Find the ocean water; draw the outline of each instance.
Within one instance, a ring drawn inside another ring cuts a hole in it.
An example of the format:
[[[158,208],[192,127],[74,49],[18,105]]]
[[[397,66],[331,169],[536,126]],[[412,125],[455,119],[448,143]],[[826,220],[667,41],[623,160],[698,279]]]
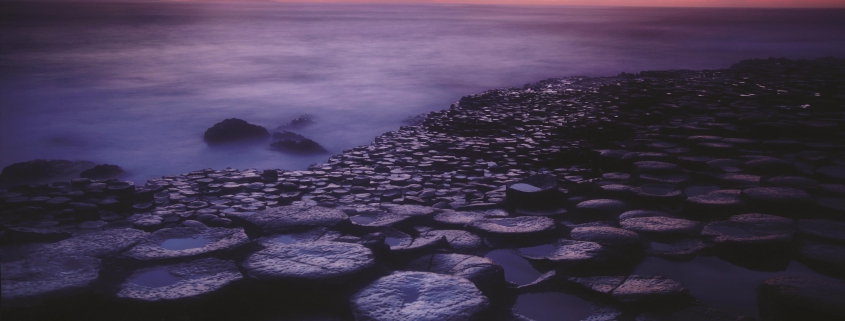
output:
[[[845,10],[686,9],[429,5],[236,3],[26,3],[0,2],[0,167],[37,158],[83,160],[120,165],[129,172],[125,179],[143,182],[148,178],[206,168],[303,169],[347,148],[370,143],[377,134],[397,129],[407,117],[445,108],[462,96],[493,88],[521,85],[548,78],[579,75],[606,76],[642,70],[724,68],[742,59],[771,57],[808,58],[845,55]],[[312,114],[317,123],[298,132],[324,145],[332,154],[299,157],[270,150],[267,143],[238,146],[208,147],[202,140],[203,131],[215,123],[233,116],[272,129],[302,114]]]

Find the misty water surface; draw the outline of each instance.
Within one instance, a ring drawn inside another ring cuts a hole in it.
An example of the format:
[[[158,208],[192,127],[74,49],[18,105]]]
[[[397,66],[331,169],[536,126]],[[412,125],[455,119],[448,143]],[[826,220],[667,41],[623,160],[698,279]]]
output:
[[[516,86],[548,78],[578,75],[599,76],[653,69],[680,69],[723,68],[743,59],[759,57],[813,58],[823,56],[845,56],[845,10],[656,9],[429,5],[373,5],[238,3],[192,4],[170,3],[107,4],[1,3],[0,9],[0,166],[37,158],[86,160],[120,165],[131,173],[127,179],[143,182],[146,178],[212,167],[305,169],[309,164],[323,162],[331,155],[293,156],[269,150],[266,144],[210,148],[201,139],[206,128],[226,118],[237,117],[272,129],[302,114],[314,114],[317,124],[299,132],[334,152],[371,142],[378,134],[398,128],[406,117],[445,108],[462,96],[497,87]]]

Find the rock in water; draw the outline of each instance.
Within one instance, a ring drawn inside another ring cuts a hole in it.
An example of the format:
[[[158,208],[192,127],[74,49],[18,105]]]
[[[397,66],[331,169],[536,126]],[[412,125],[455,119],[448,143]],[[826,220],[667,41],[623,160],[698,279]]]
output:
[[[276,128],[276,131],[292,129],[300,129],[314,124],[314,121],[312,120],[312,116],[308,115],[302,115],[292,120],[288,123],[280,126]]]
[[[210,144],[220,143],[240,140],[266,138],[270,134],[264,127],[248,123],[243,120],[235,118],[230,118],[216,124],[207,130],[204,135],[204,140]]]
[[[0,183],[7,184],[20,184],[44,181],[57,180],[74,176],[95,164],[87,161],[53,160],[36,159],[38,160],[15,163],[5,167],[0,175]]]
[[[464,278],[427,272],[395,272],[391,275],[378,279],[351,297],[352,312],[356,320],[389,321],[439,321],[444,320],[453,321],[478,320],[480,316],[489,305],[489,300],[478,289],[473,283]]]
[[[768,279],[762,282],[758,290],[758,303],[761,319],[765,321],[781,321],[806,320],[829,321],[845,319],[845,281],[811,277],[791,276],[782,276]]]
[[[311,140],[306,138],[298,139],[286,139],[280,140],[271,144],[273,148],[284,152],[306,154],[310,154],[327,153],[328,151],[323,147],[319,144]]]
[[[84,171],[80,173],[80,177],[85,178],[95,179],[99,179],[110,178],[118,175],[124,173],[124,170],[120,167],[116,165],[104,164],[100,165],[97,165]]]

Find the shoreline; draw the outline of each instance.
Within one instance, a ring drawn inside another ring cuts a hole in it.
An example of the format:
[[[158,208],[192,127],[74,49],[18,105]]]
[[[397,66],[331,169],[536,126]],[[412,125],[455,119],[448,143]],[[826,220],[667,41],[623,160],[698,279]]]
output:
[[[376,257],[357,282],[344,280],[342,292],[362,289],[391,272],[420,270],[413,260],[440,255],[465,255],[479,258],[492,279],[462,273],[493,303],[475,314],[519,319],[518,297],[543,289],[581,296],[607,314],[632,315],[655,313],[668,317],[719,310],[700,320],[728,320],[720,316],[753,315],[757,307],[725,312],[725,307],[707,305],[714,296],[729,295],[684,288],[684,280],[642,279],[640,293],[602,292],[591,287],[592,282],[614,282],[611,276],[629,275],[644,258],[687,259],[712,256],[754,271],[785,270],[782,264],[797,261],[809,267],[799,284],[817,287],[815,279],[841,282],[845,250],[845,125],[845,59],[825,58],[808,61],[774,59],[742,61],[728,69],[652,71],[608,77],[574,77],[546,80],[516,88],[496,89],[465,97],[448,109],[428,113],[420,126],[408,126],[377,136],[372,144],[349,149],[303,171],[208,169],[148,180],[143,187],[126,182],[77,179],[70,182],[19,186],[0,192],[4,270],[27,260],[54,260],[69,254],[44,250],[54,245],[114,231],[144,231],[106,255],[80,255],[100,259],[87,268],[103,272],[121,270],[118,276],[87,279],[65,294],[66,287],[35,294],[3,291],[3,318],[44,316],[38,307],[60,307],[81,298],[97,298],[81,306],[106,311],[110,301],[119,300],[124,314],[148,305],[156,308],[143,313],[177,313],[165,305],[174,301],[122,296],[136,274],[155,266],[173,266],[214,258],[241,267],[231,282],[242,291],[256,291],[255,275],[238,276],[256,253],[291,244],[274,244],[283,235],[299,245],[325,241],[362,245]],[[213,237],[201,231],[241,231],[243,240],[206,253],[161,259],[137,259],[150,253],[138,250],[147,240],[173,229],[191,229],[185,238]],[[512,283],[508,262],[490,259],[493,252],[505,249],[522,253],[510,259],[531,261],[544,276],[526,284]],[[298,312],[310,315],[326,305],[337,320],[369,314],[353,299],[331,297]],[[568,245],[601,247],[601,258],[588,255],[576,262],[547,253],[527,254],[528,248],[555,246],[558,252],[577,251]],[[760,315],[765,320],[790,308],[764,304],[779,299],[777,290],[762,297]],[[458,231],[478,240],[462,246],[448,236],[432,237],[434,231]],[[220,296],[229,301],[238,292],[226,286],[196,297]],[[840,308],[825,306],[817,311],[822,318],[843,312]],[[273,314],[263,304],[240,302],[238,306]],[[321,296],[329,290],[300,279]],[[198,307],[209,307],[210,302],[191,297]],[[288,295],[284,289],[260,290]],[[705,296],[691,304],[690,294]],[[9,302],[23,306],[7,310]]]

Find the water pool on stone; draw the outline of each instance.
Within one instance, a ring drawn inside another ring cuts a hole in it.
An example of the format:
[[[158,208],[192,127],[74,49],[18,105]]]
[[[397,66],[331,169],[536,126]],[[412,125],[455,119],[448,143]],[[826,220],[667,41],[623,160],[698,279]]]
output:
[[[699,256],[687,262],[672,261],[653,257],[646,258],[635,270],[631,275],[664,276],[679,282],[689,289],[690,293],[704,305],[734,314],[750,316],[759,318],[757,307],[757,295],[756,290],[760,283],[766,279],[778,276],[812,276],[834,280],[817,273],[800,263],[792,260],[785,271],[771,272],[753,271],[730,263],[714,256]]]
[[[273,239],[276,243],[285,244],[291,244],[295,243],[296,239],[293,237],[289,235],[281,235],[274,238]]]
[[[390,237],[385,237],[384,243],[385,242],[388,246],[392,247],[400,245],[403,241],[405,239],[400,238]]]
[[[133,278],[131,281],[136,284],[140,286],[155,288],[167,286],[178,283],[180,279],[172,275],[169,271],[162,269],[156,269],[150,271],[144,272]]]
[[[556,292],[545,292],[541,293],[533,293],[523,294],[518,297],[513,309],[519,314],[537,321],[577,321],[582,320],[592,314],[592,309],[590,303],[574,295]]]
[[[162,248],[169,250],[183,250],[195,248],[200,248],[206,246],[210,241],[209,239],[202,237],[197,237],[195,238],[177,238],[165,240],[161,245]]]
[[[518,183],[510,186],[511,189],[524,192],[534,192],[541,191],[541,189],[535,186],[528,184],[522,183]]]
[[[549,256],[555,253],[557,249],[554,244],[545,244],[536,246],[517,249],[521,254],[538,257]]]
[[[497,264],[501,266],[504,270],[505,276],[505,280],[520,285],[528,284],[536,280],[541,274],[527,260],[520,256],[512,250],[508,249],[491,250],[485,257],[492,259]]]
[[[367,224],[371,223],[375,221],[375,219],[368,216],[359,215],[351,217],[350,216],[350,220],[354,223],[359,224]]]

